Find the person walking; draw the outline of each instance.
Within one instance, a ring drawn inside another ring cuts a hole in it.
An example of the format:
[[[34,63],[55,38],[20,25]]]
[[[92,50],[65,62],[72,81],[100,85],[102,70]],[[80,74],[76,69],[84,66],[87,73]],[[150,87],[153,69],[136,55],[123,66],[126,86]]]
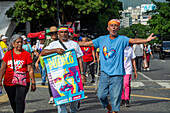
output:
[[[143,44],[141,44],[137,43],[139,44],[135,44],[134,43],[133,48],[136,58],[135,59],[137,70],[137,71],[141,72],[142,65],[143,53],[144,53],[143,50],[144,52],[143,48]]]
[[[83,71],[84,75],[86,75],[86,71],[87,65],[89,65],[91,77],[92,77],[91,83],[95,83],[94,77],[95,79],[94,72],[94,64],[96,61],[94,47],[81,47],[81,49],[84,55],[82,56],[83,60],[83,67],[84,73]],[[82,40],[82,42],[88,42],[88,37],[83,37]]]
[[[27,39],[25,35],[20,36],[23,38],[23,47],[22,48],[28,52],[29,52],[33,60],[34,56],[33,50],[30,44],[28,42],[27,44]]]
[[[38,37],[39,41],[37,41],[35,51],[37,59],[38,59],[43,48],[45,40],[45,36],[41,34],[40,36],[39,34],[39,39]],[[41,85],[45,85],[46,79],[46,71],[44,67],[44,65],[43,67],[39,61],[39,67],[42,78],[42,82]]]
[[[51,39],[46,39],[46,41],[45,42],[42,50],[46,47],[52,42],[57,40],[58,39],[57,36],[57,29],[55,26],[51,26],[53,27],[50,27],[50,32],[46,34],[51,36]],[[48,103],[50,104],[54,104],[54,100],[51,89],[49,82],[49,79],[48,82],[48,90],[49,88],[50,99]],[[41,58],[41,54],[40,54],[38,59],[35,64],[37,70],[39,70],[39,62],[45,62],[43,61],[40,61],[40,59],[43,60]],[[44,67],[45,69],[45,66]]]
[[[0,42],[0,45],[2,49],[4,54],[8,51],[7,41],[8,37],[4,36],[3,35],[1,39],[3,40]]]
[[[125,47],[129,45],[129,43],[133,43],[131,44],[138,43],[145,43],[150,41],[156,37],[157,36],[153,37],[153,33],[146,39],[132,39],[125,36],[118,35],[118,32],[120,28],[120,21],[116,19],[109,20],[107,30],[109,31],[109,35],[101,36],[98,38],[88,42],[79,42],[79,45],[82,46],[89,46],[97,48],[99,47],[100,51],[100,61],[101,71],[98,88],[98,93],[97,95],[104,108],[106,108],[108,109],[108,113],[118,113],[120,110],[121,97],[123,85],[123,75],[125,75],[124,62],[124,51]],[[109,104],[108,97],[107,97],[109,93],[110,96],[111,104]]]
[[[147,61],[147,67],[144,66],[144,71],[147,71],[145,70],[149,71],[150,69],[149,68],[150,64],[149,66],[150,62],[150,55],[153,60],[153,57],[150,46],[147,46],[149,45],[145,43],[144,46],[144,54],[143,59],[146,59]]]
[[[122,90],[122,94],[121,101],[122,99],[121,105],[124,105],[124,103],[126,107],[130,107],[130,102],[129,104],[131,89],[131,83],[132,69],[132,65],[134,69],[134,77],[136,80],[137,76],[136,65],[135,61],[135,57],[136,57],[133,50],[131,46],[127,46],[124,51],[124,66],[126,74],[123,78],[124,78],[123,85],[124,86]]]
[[[58,38],[60,39],[49,44],[49,46],[45,47],[43,51],[41,53],[42,56],[48,55],[54,53],[56,53],[61,54],[65,52],[65,50],[61,44],[60,44],[59,40],[65,45],[67,49],[73,49],[74,47],[76,54],[76,58],[77,56],[78,63],[80,67],[81,72],[82,74],[83,70],[81,56],[83,56],[83,54],[78,44],[79,43],[77,43],[73,41],[68,39],[68,28],[66,27],[61,27],[63,26],[59,27],[58,32]],[[76,113],[77,111],[77,106],[78,102],[77,101],[75,102],[70,103],[70,112],[72,113]],[[66,105],[64,104],[60,105],[58,105],[58,113],[67,113]],[[85,75],[80,75],[83,76]]]
[[[2,58],[4,57],[4,55],[3,51],[0,45],[0,69],[1,67]]]
[[[9,43],[9,49],[11,49],[7,52],[6,53],[2,60],[2,66],[0,70],[0,87],[3,88],[2,83],[2,79],[4,74],[5,74],[4,79],[4,87],[8,96],[10,103],[14,113],[24,113],[25,107],[25,99],[30,86],[30,77],[32,82],[31,87],[31,91],[33,91],[33,93],[36,89],[36,86],[35,81],[33,69],[31,64],[32,62],[31,56],[28,52],[23,49],[22,50],[22,45],[23,41],[20,35],[16,34],[11,37],[10,45]],[[12,80],[13,82],[14,72],[16,76],[16,73],[25,73],[26,75],[26,86],[22,85],[18,85],[13,83]]]

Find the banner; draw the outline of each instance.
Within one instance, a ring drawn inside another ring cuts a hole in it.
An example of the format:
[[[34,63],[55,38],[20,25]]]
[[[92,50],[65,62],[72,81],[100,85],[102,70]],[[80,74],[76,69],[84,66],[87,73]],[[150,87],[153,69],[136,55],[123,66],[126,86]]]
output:
[[[64,54],[60,55],[56,53],[48,55],[43,57],[47,71],[48,77],[50,84],[54,100],[55,104],[58,105],[59,105],[76,101],[80,100],[85,98],[83,86],[80,73],[78,64],[75,51],[74,49],[70,49],[72,50],[67,50]]]

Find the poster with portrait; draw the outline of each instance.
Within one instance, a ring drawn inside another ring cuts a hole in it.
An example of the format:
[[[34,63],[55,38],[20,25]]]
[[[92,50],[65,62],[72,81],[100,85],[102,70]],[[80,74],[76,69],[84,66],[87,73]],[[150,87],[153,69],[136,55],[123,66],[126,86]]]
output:
[[[58,105],[59,105],[76,101],[80,100],[85,98],[85,96],[82,82],[78,64],[74,48],[70,50],[67,50],[64,54],[60,55],[56,53],[48,55],[43,57],[47,71],[48,77],[50,84],[52,92],[54,99],[55,104]]]

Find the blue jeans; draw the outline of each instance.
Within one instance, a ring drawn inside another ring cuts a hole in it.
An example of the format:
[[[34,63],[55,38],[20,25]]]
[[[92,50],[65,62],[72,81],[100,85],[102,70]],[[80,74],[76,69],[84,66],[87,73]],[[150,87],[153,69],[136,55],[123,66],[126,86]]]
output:
[[[46,71],[45,66],[43,70],[42,67],[40,63],[39,64],[40,73],[42,77],[42,83],[45,83],[46,81]]]
[[[110,96],[111,103],[112,109],[112,111],[118,111],[116,112],[120,111],[121,96],[122,94],[123,80],[123,76],[119,75],[115,76],[110,76],[103,72],[102,71],[100,76],[98,88],[98,93],[97,95],[104,108],[106,108],[107,107],[109,103],[108,98],[108,93]]]
[[[78,110],[77,109],[78,101],[70,103],[70,113],[77,113]],[[64,104],[56,106],[58,107],[58,113],[67,113],[67,111],[66,104]]]

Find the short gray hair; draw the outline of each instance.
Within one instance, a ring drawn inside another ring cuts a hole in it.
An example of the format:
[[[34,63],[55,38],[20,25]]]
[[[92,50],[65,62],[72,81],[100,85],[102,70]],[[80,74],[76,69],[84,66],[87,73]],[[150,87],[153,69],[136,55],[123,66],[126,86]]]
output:
[[[15,34],[10,38],[8,50],[12,50],[13,48],[12,42],[13,44],[17,39],[21,38],[22,39],[21,35],[17,34]]]

